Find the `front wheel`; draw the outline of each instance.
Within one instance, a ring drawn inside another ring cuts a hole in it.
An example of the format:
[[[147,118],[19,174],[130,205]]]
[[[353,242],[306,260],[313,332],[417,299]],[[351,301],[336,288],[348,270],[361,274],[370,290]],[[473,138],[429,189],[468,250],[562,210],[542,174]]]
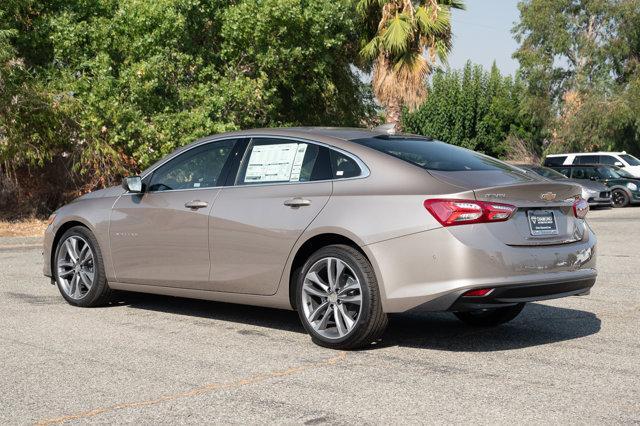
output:
[[[525,303],[519,303],[519,304],[511,306],[487,309],[481,309],[454,313],[460,320],[467,324],[475,326],[482,326],[487,327],[500,325],[509,322],[518,316],[525,306]]]
[[[353,349],[369,345],[381,336],[387,325],[387,317],[382,309],[377,281],[371,263],[357,250],[347,245],[332,245],[320,249],[308,259],[297,276],[296,299],[296,307],[303,325],[316,344],[335,349]]]
[[[624,190],[620,189],[617,189],[612,192],[612,200],[614,204],[614,207],[624,207],[628,206],[630,202],[630,198],[629,196]]]
[[[109,300],[111,292],[106,281],[103,261],[100,249],[96,238],[86,227],[76,226],[66,231],[57,244],[54,260],[54,275],[56,283],[60,292],[67,302],[75,306],[88,307],[103,305]]]

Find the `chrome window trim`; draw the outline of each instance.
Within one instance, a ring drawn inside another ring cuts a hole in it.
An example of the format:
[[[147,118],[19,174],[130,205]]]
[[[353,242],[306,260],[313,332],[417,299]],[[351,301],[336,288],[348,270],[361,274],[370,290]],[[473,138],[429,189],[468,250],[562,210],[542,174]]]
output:
[[[366,164],[356,155],[342,149],[326,143],[299,137],[281,136],[277,135],[256,133],[256,134],[238,136],[234,137],[224,136],[215,136],[209,139],[205,139],[174,155],[169,154],[167,158],[148,170],[141,174],[142,181],[156,170],[179,156],[203,145],[209,143],[214,143],[229,140],[234,140],[251,139],[245,150],[241,164],[237,171],[235,183],[238,177],[247,152],[251,146],[251,141],[255,138],[259,138],[282,139],[322,146],[340,153],[354,160],[361,170],[361,174],[357,176],[346,178],[335,178],[323,180],[300,182],[285,182],[263,183],[240,185],[220,186],[200,188],[194,188],[176,189],[161,191],[147,191],[143,193],[131,193],[126,191],[121,195],[135,195],[165,193],[180,191],[204,190],[229,187],[247,187],[301,184],[307,184],[338,181],[344,181],[367,178],[370,174],[370,170]]]

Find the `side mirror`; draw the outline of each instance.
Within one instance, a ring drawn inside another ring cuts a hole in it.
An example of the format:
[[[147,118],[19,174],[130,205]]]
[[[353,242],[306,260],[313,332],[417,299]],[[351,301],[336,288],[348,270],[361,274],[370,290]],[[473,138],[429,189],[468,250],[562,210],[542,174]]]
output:
[[[620,167],[624,167],[623,163],[619,161],[617,161],[613,164],[616,166]]]
[[[122,182],[122,187],[127,191],[131,193],[142,193],[142,181],[140,176],[132,176],[130,177],[125,177]]]

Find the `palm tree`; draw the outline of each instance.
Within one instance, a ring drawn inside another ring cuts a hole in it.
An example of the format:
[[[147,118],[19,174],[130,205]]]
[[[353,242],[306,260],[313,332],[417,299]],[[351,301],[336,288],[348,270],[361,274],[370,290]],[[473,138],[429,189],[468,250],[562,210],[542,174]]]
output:
[[[431,72],[437,60],[445,63],[451,48],[451,9],[465,9],[463,0],[358,0],[357,11],[367,19],[369,32],[360,53],[365,62],[365,69],[372,72],[373,92],[386,111],[386,121],[397,126],[403,105],[413,110],[426,98],[425,79]]]

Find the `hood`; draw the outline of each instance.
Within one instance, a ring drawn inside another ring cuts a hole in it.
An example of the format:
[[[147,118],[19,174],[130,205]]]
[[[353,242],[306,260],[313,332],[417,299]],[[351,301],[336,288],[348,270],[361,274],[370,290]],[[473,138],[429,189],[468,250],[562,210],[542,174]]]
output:
[[[79,201],[98,198],[109,197],[116,197],[122,194],[125,190],[120,186],[114,186],[112,187],[106,188],[94,191],[83,195],[75,199],[74,201]]]
[[[594,191],[602,192],[608,190],[607,186],[600,182],[588,180],[566,179],[562,181],[569,183],[569,182],[578,184],[584,187],[589,190]]]

